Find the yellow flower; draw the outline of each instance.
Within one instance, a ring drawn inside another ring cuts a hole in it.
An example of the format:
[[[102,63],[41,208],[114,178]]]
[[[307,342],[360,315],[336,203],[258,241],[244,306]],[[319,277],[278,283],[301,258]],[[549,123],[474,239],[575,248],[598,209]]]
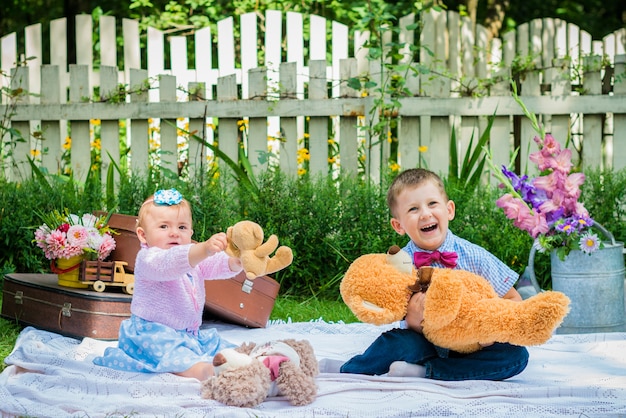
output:
[[[299,167],[297,175],[302,176],[305,174],[306,174],[306,169],[302,168],[300,168]]]
[[[304,138],[307,139],[305,138],[310,138],[310,134],[308,133],[304,133]]]
[[[398,172],[400,169],[400,165],[394,162],[390,166],[391,171],[394,172]]]
[[[428,146],[420,146],[418,149],[418,150],[420,153],[424,153],[428,151]]]
[[[207,125],[206,126],[211,129],[214,130],[215,130],[215,125],[212,123],[207,123]]]
[[[328,142],[329,145],[331,145],[335,144],[335,142],[333,138],[329,138],[327,142]]]
[[[369,95],[368,91],[364,90],[361,93],[361,97],[365,97],[369,96]]]
[[[153,123],[153,118],[148,118],[148,123],[151,124]]]
[[[66,151],[67,150],[71,149],[71,138],[70,136],[66,137],[63,147]]]
[[[311,160],[310,159],[310,157],[308,149],[304,148],[300,148],[297,153],[297,161],[299,165],[305,161]]]
[[[388,131],[387,134],[387,142],[390,143],[392,142],[392,135],[391,131]]]
[[[37,158],[36,157],[40,156],[41,153],[40,150],[36,149],[31,149],[30,153],[32,157],[33,157]]]
[[[95,139],[92,143],[92,147],[93,147],[98,150],[101,150],[101,140],[99,139]]]
[[[90,122],[92,125],[99,125],[101,124],[101,120],[99,119],[91,119]]]
[[[328,163],[331,164],[335,163],[336,161],[336,157],[330,157],[332,158],[328,158]]]

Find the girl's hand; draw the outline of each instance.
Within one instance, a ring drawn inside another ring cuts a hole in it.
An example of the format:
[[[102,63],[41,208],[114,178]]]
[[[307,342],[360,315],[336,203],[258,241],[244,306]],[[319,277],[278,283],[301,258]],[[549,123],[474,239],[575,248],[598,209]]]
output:
[[[221,232],[213,235],[203,243],[206,252],[207,252],[206,256],[208,257],[213,255],[218,252],[224,251],[227,247],[228,242],[227,241],[227,237],[225,233]]]
[[[205,241],[193,244],[189,252],[189,263],[193,268],[203,260],[221,251],[224,251],[227,247],[227,237],[225,233],[223,232],[215,234]]]

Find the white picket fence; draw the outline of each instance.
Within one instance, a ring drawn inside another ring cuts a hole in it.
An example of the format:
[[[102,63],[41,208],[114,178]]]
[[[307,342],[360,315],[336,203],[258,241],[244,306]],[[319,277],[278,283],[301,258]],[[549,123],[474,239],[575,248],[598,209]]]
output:
[[[239,15],[239,38],[235,37],[235,17],[229,17],[216,23],[217,34],[208,27],[197,31],[192,39],[178,36],[170,37],[151,27],[142,35],[137,21],[122,19],[122,33],[117,33],[115,17],[103,16],[97,24],[100,58],[94,59],[94,29],[91,15],[76,16],[77,63],[68,66],[66,49],[67,19],[58,19],[50,23],[50,38],[45,44],[40,23],[24,29],[24,51],[19,51],[16,32],[0,38],[0,85],[32,92],[13,106],[4,95],[0,115],[11,114],[11,127],[23,133],[41,131],[45,140],[30,138],[26,143],[14,143],[8,134],[3,138],[5,175],[16,180],[29,173],[28,157],[32,155],[48,172],[59,172],[65,138],[71,133],[71,167],[75,176],[83,179],[91,165],[94,130],[98,126],[104,168],[120,159],[120,140],[128,144],[132,172],[142,172],[153,162],[151,148],[156,138],[159,151],[158,164],[175,171],[183,159],[192,172],[205,167],[212,153],[195,141],[186,142],[174,125],[197,133],[236,161],[240,142],[244,138],[248,156],[258,173],[272,163],[295,175],[303,166],[298,156],[305,144],[309,154],[308,169],[312,174],[353,174],[364,164],[367,174],[377,178],[389,162],[391,142],[373,137],[356,126],[369,124],[377,96],[375,91],[354,91],[346,80],[368,74],[373,81],[381,79],[381,64],[367,59],[365,44],[369,33],[351,32],[347,26],[317,16],[267,11],[262,34],[255,13]],[[563,145],[568,138],[580,149],[583,167],[626,168],[626,35],[625,28],[596,41],[574,25],[555,19],[535,19],[504,35],[502,39],[490,39],[485,28],[478,26],[474,32],[469,21],[455,12],[432,12],[422,15],[422,33],[409,29],[417,17],[409,15],[399,20],[401,31],[398,41],[406,43],[404,61],[431,70],[406,79],[411,96],[400,99],[398,128],[390,132],[389,139],[397,142],[397,164],[403,168],[423,165],[445,175],[449,167],[449,143],[454,128],[461,157],[467,152],[472,134],[475,142],[490,116],[494,116],[490,147],[495,163],[506,163],[518,144],[522,162],[533,149],[531,126],[524,118],[518,126],[513,116],[523,114],[512,98],[508,81],[495,82],[486,95],[470,98],[458,93],[461,86],[475,86],[511,73],[511,68],[526,60],[536,66],[521,77],[521,98]],[[110,97],[122,84],[131,93],[120,103],[90,101],[97,86],[101,97]],[[338,158],[329,163],[329,138],[338,144]],[[194,64],[188,68],[187,41],[194,43]],[[116,39],[123,36],[123,58],[118,60]],[[417,57],[409,53],[410,44],[421,46]],[[50,63],[42,63],[44,48],[49,48]],[[171,68],[165,68],[165,50],[170,51]],[[151,84],[150,92],[138,93],[148,80]],[[141,50],[140,36],[147,37],[146,51]],[[126,135],[120,138],[120,122],[126,125]],[[256,158],[271,151],[271,159]],[[305,34],[304,19],[308,19],[309,32]],[[141,55],[147,57],[147,64],[142,66]],[[256,51],[260,42],[264,53]]]

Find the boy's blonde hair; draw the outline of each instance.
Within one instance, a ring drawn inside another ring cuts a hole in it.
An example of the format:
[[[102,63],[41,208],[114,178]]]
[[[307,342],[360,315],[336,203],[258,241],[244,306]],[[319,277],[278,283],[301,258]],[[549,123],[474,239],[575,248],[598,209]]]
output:
[[[441,192],[445,200],[449,200],[443,181],[437,174],[429,170],[418,168],[414,168],[412,169],[408,169],[400,173],[393,181],[389,188],[387,195],[387,204],[393,216],[396,205],[396,200],[399,194],[406,189],[416,187],[431,180]]]
[[[145,219],[147,213],[153,208],[159,206],[163,205],[157,205],[154,201],[154,194],[144,200],[139,210],[137,222],[137,227],[142,226]],[[177,207],[179,210],[184,209],[188,210],[190,214],[192,213],[190,204],[187,200],[183,198],[180,202],[174,205],[170,205]]]

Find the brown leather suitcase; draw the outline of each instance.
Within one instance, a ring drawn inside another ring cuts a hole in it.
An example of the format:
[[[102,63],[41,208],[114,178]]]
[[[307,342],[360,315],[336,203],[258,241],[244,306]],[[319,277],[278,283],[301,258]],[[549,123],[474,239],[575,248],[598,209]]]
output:
[[[231,279],[205,281],[206,298],[205,303],[205,317],[215,317],[253,328],[264,328],[267,323],[275,302],[280,286],[278,282],[268,276],[261,276],[250,282],[243,271]]]
[[[9,320],[16,320],[23,325],[28,325],[76,338],[85,337],[107,340],[114,340],[118,338],[119,327],[122,320],[130,317],[130,305],[132,296],[121,292],[98,292],[88,289],[81,289],[58,286],[56,274],[34,274],[12,273],[6,275],[4,280],[1,316]]]
[[[135,261],[136,255],[140,248],[140,242],[136,235],[137,217],[132,215],[127,215],[114,213],[109,217],[108,226],[112,228],[114,232],[113,237],[116,242],[116,246],[107,259],[114,261],[123,261],[127,263],[125,270],[130,273],[134,272]],[[104,216],[108,214],[102,211],[94,212],[95,216]]]

